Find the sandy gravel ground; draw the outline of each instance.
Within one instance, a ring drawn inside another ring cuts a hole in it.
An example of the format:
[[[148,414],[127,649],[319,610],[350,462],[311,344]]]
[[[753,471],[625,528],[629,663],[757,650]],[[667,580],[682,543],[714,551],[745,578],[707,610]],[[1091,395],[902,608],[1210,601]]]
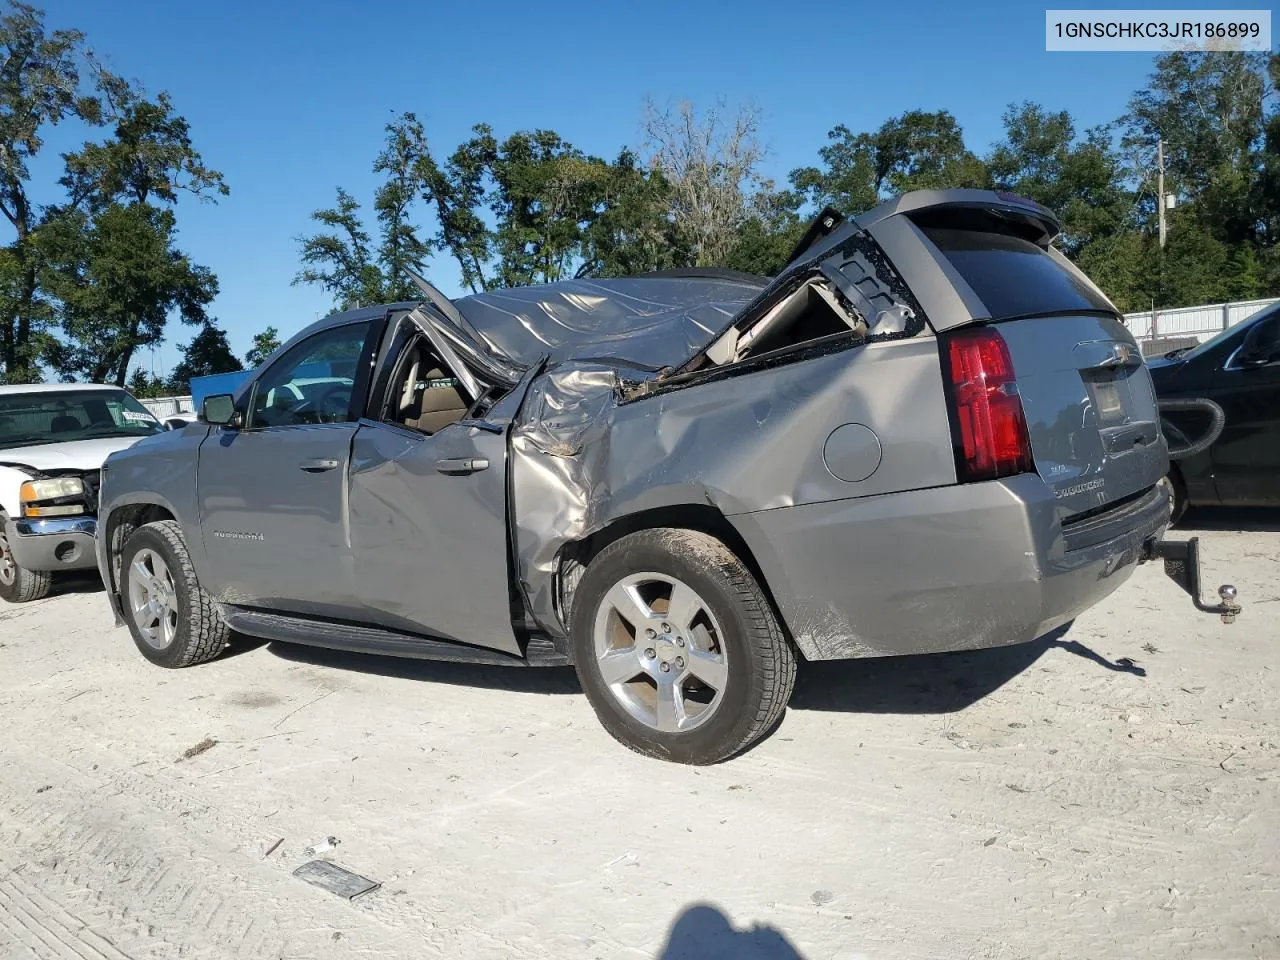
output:
[[[358,657],[283,646],[242,644],[216,663],[176,673],[150,667],[109,619],[101,590],[86,581],[35,605],[0,608],[0,958],[372,958],[376,957],[735,958],[1208,958],[1280,956],[1280,516],[1213,513],[1200,518],[1210,583],[1233,578],[1248,609],[1234,628],[1196,613],[1152,565],[1062,635],[999,652],[803,666],[793,704],[774,736],[735,762],[696,771],[643,759],[614,744],[598,726],[570,671],[486,669]],[[291,876],[309,845],[330,835],[341,841],[326,857],[382,883],[378,891],[350,903]]]

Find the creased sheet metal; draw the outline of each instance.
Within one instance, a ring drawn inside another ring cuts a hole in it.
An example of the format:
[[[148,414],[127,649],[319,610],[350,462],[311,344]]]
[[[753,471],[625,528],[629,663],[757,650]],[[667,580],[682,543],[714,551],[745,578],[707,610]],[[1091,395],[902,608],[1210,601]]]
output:
[[[953,483],[955,476],[935,341],[911,336],[924,329],[924,315],[871,238],[849,226],[837,232],[776,280],[648,277],[572,282],[488,293],[457,301],[458,308],[496,347],[516,361],[530,365],[545,357],[544,372],[532,380],[510,434],[516,576],[534,619],[548,634],[564,639],[574,579],[576,544],[617,520],[657,508],[710,506],[723,517]],[[824,260],[856,291],[856,308],[866,317],[892,316],[884,336],[832,338],[772,360],[768,356],[702,372],[697,382],[672,382],[671,371],[707,347],[729,324],[787,294]],[[835,477],[824,462],[824,441],[839,425],[876,423],[885,455],[872,474],[855,483]]]
[[[919,417],[919,408],[945,410],[934,340],[839,345],[804,362],[766,366],[692,387],[623,403],[616,371],[604,365],[567,363],[533,381],[511,436],[517,574],[536,620],[551,633],[565,634],[555,583],[563,548],[620,518],[654,508],[707,503],[725,516],[955,482],[945,417]],[[837,424],[857,421],[883,424],[884,459],[873,475],[856,484],[838,479],[824,465],[823,440]]]

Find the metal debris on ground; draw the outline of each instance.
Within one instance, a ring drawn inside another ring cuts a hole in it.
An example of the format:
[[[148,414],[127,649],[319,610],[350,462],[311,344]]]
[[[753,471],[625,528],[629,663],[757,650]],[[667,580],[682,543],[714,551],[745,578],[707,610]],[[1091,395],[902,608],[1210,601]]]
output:
[[[327,861],[314,860],[304,864],[293,871],[293,875],[342,897],[351,900],[379,888],[381,884]]]
[[[329,836],[324,840],[306,848],[307,855],[314,856],[333,849],[341,842],[334,836]]]
[[[181,762],[199,755],[207,751],[216,745],[218,741],[210,737],[207,737],[200,742],[184,751],[182,755],[174,762]]]

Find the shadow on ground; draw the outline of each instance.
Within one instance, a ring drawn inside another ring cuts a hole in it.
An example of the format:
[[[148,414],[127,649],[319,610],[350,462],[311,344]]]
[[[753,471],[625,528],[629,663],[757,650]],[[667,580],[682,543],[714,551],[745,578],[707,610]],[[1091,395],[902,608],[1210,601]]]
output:
[[[1029,643],[981,651],[811,663],[801,663],[790,709],[859,713],[945,713],[960,710],[992,692],[1032,665],[1045,651],[1055,647],[1080,656],[1105,669],[1144,676],[1146,671],[1125,658],[1112,662],[1077,641],[1064,639],[1069,625]],[[408,680],[551,695],[578,694],[582,691],[572,667],[540,668],[487,666],[354,653],[236,636],[226,656],[233,656],[265,646],[274,656],[296,663]]]
[[[387,677],[520,692],[551,694],[576,694],[582,691],[573,669],[566,667],[542,667],[490,666],[353,653],[279,642],[269,642],[237,636],[229,652],[232,656],[243,643],[246,650],[265,645],[272,654],[288,661]]]
[[[1280,509],[1265,507],[1246,508],[1234,507],[1197,507],[1188,510],[1185,516],[1174,529],[1175,533],[1193,534],[1198,531],[1280,532]]]
[[[76,571],[54,575],[48,596],[53,597],[66,594],[73,594],[99,592],[106,592],[101,579],[96,569],[91,571]]]
[[[931,714],[959,711],[988,695],[1030,667],[1049,649],[1057,648],[1084,658],[1104,669],[1144,676],[1146,671],[1125,657],[1112,662],[1078,641],[1065,639],[1070,623],[1034,641],[1011,646],[967,652],[805,663],[801,664],[789,709],[866,713]]]
[[[767,926],[737,930],[726,915],[717,907],[707,904],[697,904],[684,910],[672,925],[666,944],[659,956],[659,960],[802,960],[801,955],[778,930]]]

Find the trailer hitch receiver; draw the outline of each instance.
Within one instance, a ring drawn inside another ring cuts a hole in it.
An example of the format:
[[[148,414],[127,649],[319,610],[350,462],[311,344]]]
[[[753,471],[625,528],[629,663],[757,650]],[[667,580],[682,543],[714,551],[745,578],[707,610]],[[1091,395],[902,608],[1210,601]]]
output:
[[[1237,590],[1233,585],[1225,584],[1218,588],[1220,602],[1215,605],[1205,604],[1201,598],[1199,539],[1194,537],[1186,541],[1148,540],[1144,546],[1143,560],[1163,559],[1165,574],[1190,595],[1196,608],[1207,613],[1218,613],[1225,624],[1233,623],[1243,607],[1237,602]]]

